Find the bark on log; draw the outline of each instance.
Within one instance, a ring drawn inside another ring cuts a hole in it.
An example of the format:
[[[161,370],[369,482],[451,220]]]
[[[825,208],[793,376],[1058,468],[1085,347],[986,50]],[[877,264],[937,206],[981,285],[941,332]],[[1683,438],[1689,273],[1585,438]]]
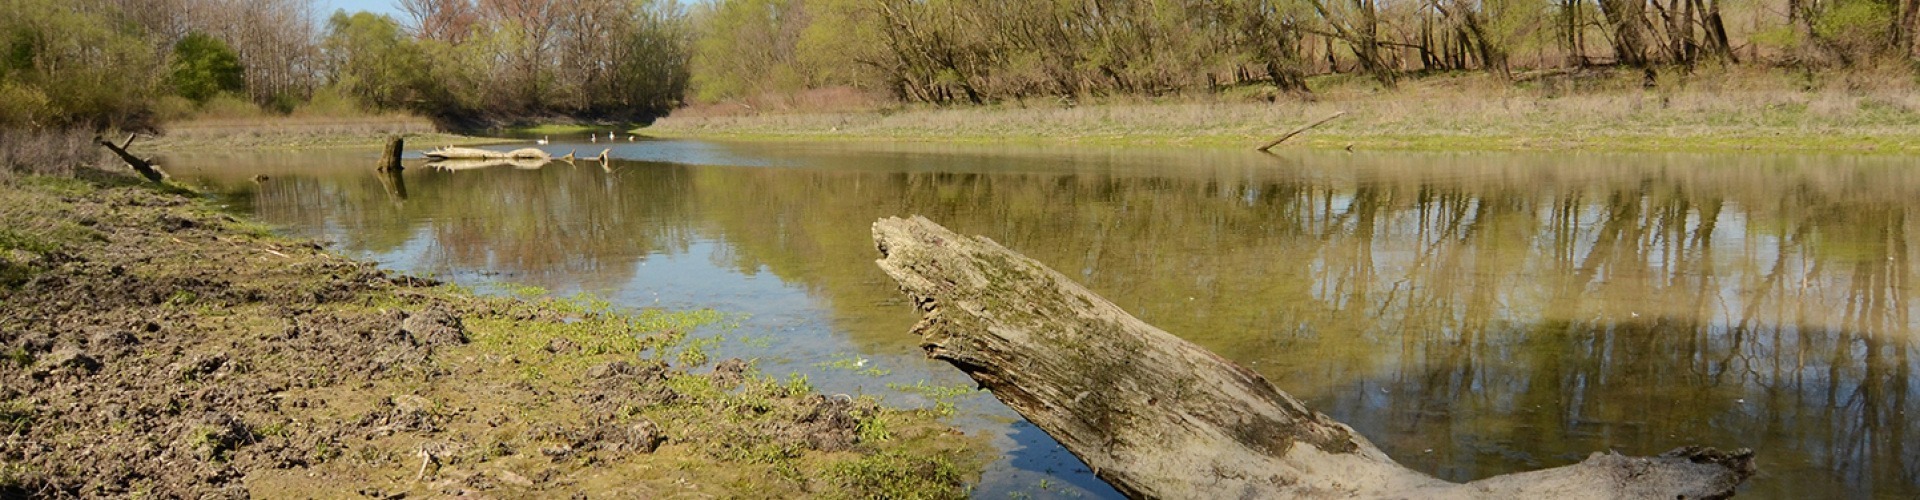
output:
[[[1462,484],[1447,482],[1401,466],[1348,426],[1313,411],[1254,372],[1145,323],[1052,269],[985,238],[958,235],[922,217],[882,219],[872,229],[882,257],[877,264],[896,280],[926,316],[914,328],[929,356],[953,364],[1086,462],[1099,477],[1135,498],[1644,498],[1724,498],[1753,473],[1751,450],[1724,451],[1685,447],[1651,459],[1597,452],[1581,463],[1552,469],[1505,475]]]
[[[402,171],[404,167],[401,162],[404,148],[404,141],[402,137],[398,136],[390,136],[384,148],[381,160],[378,168],[384,172],[397,172]]]
[[[1294,129],[1268,143],[1256,149],[1259,151],[1265,152],[1287,140],[1301,133],[1344,115],[1345,111],[1338,111],[1321,119]]]
[[[147,159],[138,158],[125,149],[130,146],[138,134],[130,134],[123,144],[117,145],[103,138],[97,138],[97,142],[105,147],[122,159],[126,164],[149,181],[157,184],[164,182],[165,176]]]

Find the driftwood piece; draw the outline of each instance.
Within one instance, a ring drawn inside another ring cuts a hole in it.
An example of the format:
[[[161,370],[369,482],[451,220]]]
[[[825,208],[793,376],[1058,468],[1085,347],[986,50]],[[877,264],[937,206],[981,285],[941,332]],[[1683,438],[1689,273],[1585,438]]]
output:
[[[1279,137],[1257,148],[1258,151],[1265,152],[1287,140],[1308,130],[1316,127],[1334,119],[1344,115],[1346,111],[1338,111],[1321,119],[1294,129]]]
[[[534,148],[524,148],[506,152],[500,152],[476,148],[458,147],[445,147],[422,153],[428,158],[435,159],[486,160],[550,160],[550,155],[544,151]]]
[[[1597,452],[1581,463],[1552,469],[1499,476],[1463,484],[1444,481],[1400,465],[1350,427],[1311,410],[1252,371],[1143,322],[1057,272],[985,238],[958,235],[922,217],[882,219],[872,227],[882,258],[877,262],[926,315],[914,328],[929,356],[953,364],[1086,462],[1096,475],[1130,496],[1141,498],[1705,498],[1728,497],[1752,472],[1752,452],[1685,448],[1652,459]]]
[[[118,156],[130,167],[149,181],[155,183],[163,183],[166,177],[152,164],[150,159],[144,159],[134,156],[127,150],[138,135],[131,133],[123,143],[117,145],[110,141],[103,138],[96,138],[97,142]]]
[[[525,159],[509,158],[475,159],[461,158],[457,159],[442,159],[434,160],[426,164],[428,168],[446,171],[453,171],[474,170],[505,166],[526,170],[540,169],[551,161],[544,159]]]

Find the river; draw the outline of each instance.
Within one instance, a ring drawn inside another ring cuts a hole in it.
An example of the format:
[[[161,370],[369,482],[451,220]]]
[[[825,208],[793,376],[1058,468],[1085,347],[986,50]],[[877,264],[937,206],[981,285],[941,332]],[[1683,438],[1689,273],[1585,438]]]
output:
[[[1920,173],[1914,160],[1895,157],[1565,153],[1285,152],[1275,155],[1230,151],[1022,146],[641,140],[611,144],[613,161],[456,171],[409,168],[398,186],[374,173],[375,150],[181,154],[160,159],[178,177],[206,187],[231,209],[390,268],[503,292],[527,284],[561,295],[587,292],[629,307],[704,308],[745,315],[736,328],[710,331],[719,355],[753,359],[771,375],[805,374],[822,392],[874,395],[903,408],[950,405],[960,427],[990,437],[1001,454],[986,470],[977,498],[1117,496],[1053,441],[943,364],[926,360],[908,330],[919,316],[877,266],[868,225],[880,217],[920,214],[962,233],[983,235],[1056,268],[1146,321],[1264,374],[1274,385],[1354,428],[1407,466],[1455,481],[1577,462],[1595,450],[1652,455],[1687,444],[1756,449],[1761,472],[1741,492],[1751,497],[1920,497],[1920,379],[1912,301]],[[542,146],[558,154],[608,147],[581,139]]]

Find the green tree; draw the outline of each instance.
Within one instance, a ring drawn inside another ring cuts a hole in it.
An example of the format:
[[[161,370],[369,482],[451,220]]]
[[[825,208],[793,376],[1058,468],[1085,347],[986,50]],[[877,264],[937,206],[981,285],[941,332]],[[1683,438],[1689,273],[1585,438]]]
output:
[[[342,11],[335,13],[329,21],[323,49],[332,70],[332,84],[369,107],[391,109],[406,107],[422,94],[429,81],[425,78],[427,62],[424,52],[415,40],[405,34],[398,21],[388,16],[362,12],[349,15]]]
[[[241,93],[245,88],[245,71],[236,52],[227,43],[203,33],[196,32],[188,35],[175,44],[168,81],[176,93],[197,103],[202,103],[221,93]]]
[[[74,126],[140,128],[149,125],[147,108],[156,93],[162,69],[152,45],[136,26],[123,21],[120,10],[97,0],[8,0],[0,21],[0,102],[0,126],[51,127]]]

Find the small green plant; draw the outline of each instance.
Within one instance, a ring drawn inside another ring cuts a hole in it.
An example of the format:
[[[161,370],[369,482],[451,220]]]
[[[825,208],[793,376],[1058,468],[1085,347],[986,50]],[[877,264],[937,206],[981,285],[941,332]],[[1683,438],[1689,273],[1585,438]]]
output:
[[[870,443],[883,442],[892,439],[892,434],[889,430],[884,415],[872,415],[858,421],[856,433],[861,442]]]
[[[56,243],[9,228],[0,227],[0,252],[11,250],[21,250],[29,252],[45,254],[56,251],[61,247]]]
[[[861,356],[849,354],[842,354],[829,361],[814,363],[815,367],[823,369],[848,371],[856,374],[873,377],[881,377],[891,374],[891,370],[885,369],[878,366],[869,366],[870,360]]]
[[[168,299],[165,304],[170,307],[181,307],[190,305],[196,302],[198,297],[196,293],[188,290],[176,290]]]
[[[920,380],[911,385],[892,383],[887,384],[888,388],[898,391],[919,395],[933,401],[935,405],[932,410],[938,415],[944,416],[953,414],[957,408],[952,400],[980,391],[977,387],[965,383],[946,386],[931,384],[924,380]]]
[[[710,359],[708,351],[716,347],[723,341],[724,337],[716,335],[714,336],[697,338],[686,341],[675,357],[682,367],[692,367],[706,364]]]
[[[10,350],[5,353],[5,359],[22,368],[31,366],[36,360],[34,356],[23,347],[17,347]]]
[[[286,422],[275,422],[262,426],[258,432],[261,437],[283,437],[289,434],[289,429]]]
[[[813,388],[808,377],[804,374],[798,373],[789,374],[787,381],[783,384],[783,388],[790,394],[803,394],[812,392]]]
[[[23,401],[10,401],[4,404],[0,404],[0,429],[5,429],[8,435],[21,433],[31,429],[35,419],[32,406]]]
[[[898,452],[888,451],[834,464],[828,473],[829,479],[835,483],[841,494],[854,498],[964,498],[968,493],[960,468],[943,457],[917,457]]]
[[[509,295],[522,298],[537,298],[549,295],[550,291],[542,287],[509,282],[500,282],[493,285],[496,288]]]

